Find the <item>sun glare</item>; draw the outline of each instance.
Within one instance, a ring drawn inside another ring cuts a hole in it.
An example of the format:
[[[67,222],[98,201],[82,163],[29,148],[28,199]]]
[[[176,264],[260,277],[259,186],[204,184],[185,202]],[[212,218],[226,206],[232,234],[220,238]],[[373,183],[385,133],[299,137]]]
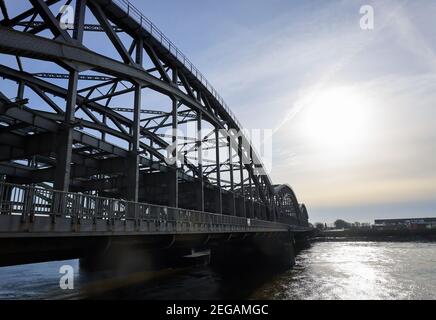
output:
[[[302,129],[305,136],[311,140],[311,143],[317,144],[321,148],[350,150],[350,148],[360,146],[364,141],[367,136],[369,128],[368,106],[366,100],[357,90],[349,88],[333,88],[314,94],[303,113]]]

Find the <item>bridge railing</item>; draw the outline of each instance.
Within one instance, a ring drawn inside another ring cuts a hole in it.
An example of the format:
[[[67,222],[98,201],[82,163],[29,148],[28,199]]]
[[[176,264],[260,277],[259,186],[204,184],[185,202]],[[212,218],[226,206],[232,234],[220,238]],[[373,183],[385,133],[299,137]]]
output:
[[[181,232],[186,231],[211,232],[255,230],[265,229],[278,230],[287,230],[290,226],[285,224],[241,217],[203,212],[128,201],[80,193],[66,192],[49,189],[38,185],[32,186],[19,185],[0,182],[0,215],[20,216],[23,222],[32,222],[39,217],[48,217],[54,225],[58,219],[70,219],[73,223],[105,221],[109,223],[132,221],[139,225],[145,223],[148,231],[167,231]]]

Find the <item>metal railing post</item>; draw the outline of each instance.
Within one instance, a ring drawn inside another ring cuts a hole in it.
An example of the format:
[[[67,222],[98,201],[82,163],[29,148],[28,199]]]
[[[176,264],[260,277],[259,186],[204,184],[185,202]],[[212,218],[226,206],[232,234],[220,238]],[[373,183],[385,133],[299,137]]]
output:
[[[3,209],[4,211],[3,206],[4,200],[6,193],[4,191],[6,187],[4,184],[0,184],[0,214],[4,214]]]
[[[33,222],[33,215],[32,211],[34,191],[34,187],[26,187],[28,188],[23,188],[23,207],[22,218],[22,222]]]

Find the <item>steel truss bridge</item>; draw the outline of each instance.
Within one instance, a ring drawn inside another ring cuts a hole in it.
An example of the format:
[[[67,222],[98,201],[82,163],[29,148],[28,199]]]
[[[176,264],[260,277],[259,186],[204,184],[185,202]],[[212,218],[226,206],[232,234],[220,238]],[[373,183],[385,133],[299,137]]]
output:
[[[274,185],[241,124],[218,93],[190,61],[163,33],[129,2],[124,0],[32,0],[26,1],[0,0],[0,143],[0,238],[84,235],[219,233],[257,233],[303,231],[308,229],[308,216],[305,206],[299,203],[290,185]],[[58,9],[63,5],[70,6],[74,17],[66,26],[60,23],[65,12]],[[188,126],[196,128],[193,137],[186,134]]]

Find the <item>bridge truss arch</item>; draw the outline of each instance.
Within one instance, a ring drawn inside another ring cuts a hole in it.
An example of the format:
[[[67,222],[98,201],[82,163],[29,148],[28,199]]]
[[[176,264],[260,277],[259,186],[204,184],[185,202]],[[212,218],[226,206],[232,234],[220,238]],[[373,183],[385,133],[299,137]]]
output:
[[[0,173],[7,182],[28,185],[38,185],[59,190],[70,191],[168,206],[274,221],[289,217],[296,218],[291,222],[298,224],[303,208],[299,205],[295,194],[288,185],[274,186],[246,134],[224,135],[221,130],[242,132],[242,126],[217,92],[181,51],[153,24],[126,0],[28,0],[19,4],[12,0],[0,0],[0,76],[3,80],[0,89]],[[73,10],[74,21],[60,22],[66,10]],[[196,129],[192,136],[187,133],[191,127]]]

